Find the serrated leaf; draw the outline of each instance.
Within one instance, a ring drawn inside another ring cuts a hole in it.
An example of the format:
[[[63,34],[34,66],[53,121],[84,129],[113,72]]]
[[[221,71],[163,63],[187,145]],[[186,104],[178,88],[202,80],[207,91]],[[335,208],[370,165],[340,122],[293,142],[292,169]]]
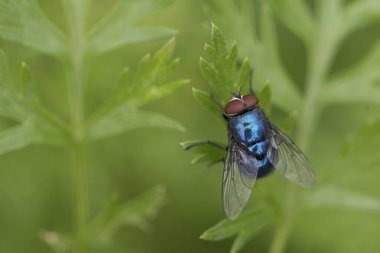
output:
[[[35,0],[18,0],[12,1],[0,0],[0,37],[6,40],[10,40],[46,53],[59,56],[66,52],[66,43],[64,35],[45,15]]]
[[[203,91],[193,88],[193,94],[196,100],[215,117],[218,121],[220,123],[224,126],[226,125],[226,122],[223,117],[222,112],[223,109],[218,106],[216,101],[211,97],[211,95]]]
[[[89,130],[89,137],[92,139],[99,139],[112,136],[119,134],[138,128],[161,128],[175,130],[184,131],[184,127],[179,123],[173,119],[169,117],[159,113],[150,112],[132,108],[127,104],[123,104],[107,112],[107,114],[99,118],[94,122]]]
[[[168,82],[166,81],[175,70],[178,65],[178,59],[171,60],[175,45],[175,40],[174,38],[169,41],[151,57],[150,55],[146,55],[140,62],[130,89],[125,98],[126,100],[131,99],[138,98],[134,103],[139,106],[163,97],[164,95],[168,95],[173,91],[183,86],[189,82],[188,80],[179,80],[172,82]]]
[[[226,43],[223,35],[219,28],[213,22],[211,25],[211,33],[212,37],[213,45],[217,54],[219,58],[223,58],[227,56]]]
[[[25,82],[21,87],[16,84],[13,79],[10,72],[7,60],[4,54],[0,51],[0,115],[4,117],[11,118],[21,123],[14,127],[0,133],[0,154],[1,154],[24,147],[32,143],[41,143],[59,145],[67,145],[69,141],[66,130],[62,123],[42,106],[35,92],[27,82],[31,82],[30,73],[24,64],[21,70],[21,82]]]
[[[328,208],[345,208],[356,209],[364,211],[380,211],[380,199],[355,192],[348,190],[343,189],[332,186],[326,186],[310,193],[305,196],[305,204],[313,208],[317,207],[319,208],[323,207]]]
[[[148,54],[141,59],[133,79],[128,77],[131,75],[124,69],[119,79],[117,87],[114,93],[105,103],[102,107],[92,115],[87,123],[89,129],[89,138],[96,139],[116,135],[136,128],[153,127],[163,128],[184,131],[184,127],[176,121],[168,117],[161,114],[140,110],[138,108],[145,104],[162,98],[171,94],[176,90],[187,84],[189,80],[183,80],[167,81],[168,77],[172,74],[178,64],[178,59],[171,60],[175,45],[174,38],[170,40],[152,56]]]
[[[235,87],[231,88],[236,90],[240,90],[245,86],[247,87],[250,81],[252,70],[249,62],[247,58],[243,61],[241,68],[240,66],[240,70]]]
[[[201,56],[199,63],[201,72],[203,76],[208,82],[209,85],[215,93],[219,100],[224,101],[223,97],[226,97],[228,94],[225,83],[225,80],[222,80],[223,77],[222,77],[217,74],[221,72],[217,70],[216,70],[214,66],[203,58]]]
[[[237,252],[250,240],[272,222],[272,219],[268,212],[258,208],[244,212],[238,219],[233,221],[229,219],[225,219],[221,221],[206,231],[201,235],[201,239],[215,241],[226,239],[231,237],[236,236],[235,240],[230,252]]]
[[[256,25],[252,20],[256,20],[253,3],[249,1],[239,1],[239,3],[232,1],[213,1],[216,7],[216,11],[211,11],[212,16],[217,22],[226,32],[239,46],[239,58],[243,59],[248,56],[254,69],[255,89],[259,89],[263,87],[265,83],[269,81],[272,85],[273,99],[273,103],[282,110],[288,113],[300,108],[302,102],[300,92],[285,70],[282,65],[281,58],[278,53],[276,32],[270,7],[265,1],[259,10],[261,18],[261,27],[260,31],[261,36],[259,37],[257,32]],[[245,30],[240,28],[245,26]]]
[[[171,1],[149,0],[131,0],[129,1],[119,1],[114,7],[111,12],[102,19],[88,35],[88,53],[95,55],[103,53],[129,44],[142,42],[172,36],[175,32],[175,30],[157,26],[142,25],[141,22],[144,18],[166,7]]]
[[[216,162],[223,162],[227,154],[226,150],[227,144],[223,144],[215,142],[211,142],[206,140],[203,140],[199,141],[190,141],[182,142],[181,145],[185,150],[189,150],[194,153],[200,155],[191,162],[194,163],[201,163],[203,162],[208,163],[212,165]]]
[[[111,201],[110,205],[107,206],[105,211],[101,212],[99,217],[98,215],[88,228],[91,234],[94,247],[105,246],[109,244],[117,231],[124,226],[134,226],[144,230],[149,229],[149,221],[156,216],[158,212],[166,202],[166,190],[164,186],[160,185],[143,193],[128,202],[123,203],[115,202],[115,199]]]
[[[271,110],[271,90],[269,84],[267,84],[260,92],[258,95],[259,100],[259,104],[261,108],[265,111],[267,115],[269,115]]]
[[[203,76],[206,80],[211,88],[216,99],[223,105],[228,102],[232,94],[236,94],[243,90],[243,88],[248,86],[251,74],[251,68],[248,59],[246,59],[241,63],[239,62],[238,55],[238,51],[236,43],[233,44],[230,50],[228,50],[225,41],[224,36],[218,27],[213,23],[211,32],[212,42],[210,45],[206,44],[205,50],[208,54],[208,59],[201,57],[200,60],[200,69]]]
[[[239,60],[238,57],[238,51],[236,42],[233,42],[230,53],[229,54],[227,58],[227,65],[226,67],[227,71],[227,75],[233,77],[237,75],[237,71],[236,64]],[[237,85],[238,86],[233,88],[241,87],[241,85]],[[251,67],[249,66],[248,66],[249,68]],[[243,85],[245,84],[244,82]],[[243,67],[242,68],[243,70]]]
[[[149,88],[141,98],[143,103],[150,103],[153,101],[155,101],[172,94],[175,91],[185,86],[190,83],[190,81],[186,79],[182,79],[184,80],[180,80],[168,83],[165,84],[157,87],[155,86]]]

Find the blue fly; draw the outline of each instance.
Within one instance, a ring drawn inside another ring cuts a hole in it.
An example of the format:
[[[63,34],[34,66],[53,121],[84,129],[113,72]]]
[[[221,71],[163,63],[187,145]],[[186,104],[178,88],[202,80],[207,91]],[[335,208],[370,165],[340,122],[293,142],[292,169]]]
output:
[[[314,182],[314,175],[311,163],[305,155],[287,135],[269,121],[264,112],[259,106],[258,99],[251,90],[251,95],[234,95],[223,109],[224,116],[228,122],[228,133],[229,143],[227,149],[227,156],[224,161],[223,183],[223,207],[226,214],[230,219],[235,219],[241,212],[248,200],[257,178],[261,178],[266,176],[274,170],[276,170],[286,178],[294,182],[306,187],[312,186]],[[208,144],[221,148],[218,144],[208,141],[209,142],[196,143],[186,148],[189,149],[197,145]]]

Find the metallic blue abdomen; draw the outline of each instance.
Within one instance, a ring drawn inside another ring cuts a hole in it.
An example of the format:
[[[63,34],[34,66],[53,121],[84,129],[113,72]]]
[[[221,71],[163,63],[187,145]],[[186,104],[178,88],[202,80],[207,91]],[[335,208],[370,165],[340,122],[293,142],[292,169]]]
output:
[[[273,167],[268,158],[267,153],[270,146],[269,140],[270,126],[268,121],[264,114],[258,107],[252,110],[240,115],[230,118],[229,123],[229,132],[232,137],[238,143],[242,146],[246,148],[247,154],[255,157],[258,163],[258,177],[262,177],[266,175],[272,171]]]

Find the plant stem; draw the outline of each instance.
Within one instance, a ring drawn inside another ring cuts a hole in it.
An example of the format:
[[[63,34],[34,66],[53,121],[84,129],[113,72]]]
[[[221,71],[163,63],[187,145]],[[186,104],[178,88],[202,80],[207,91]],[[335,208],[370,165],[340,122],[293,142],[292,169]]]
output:
[[[85,46],[84,33],[84,28],[85,0],[78,0],[65,2],[67,13],[70,17],[69,21],[71,30],[71,53],[69,61],[70,72],[69,85],[68,91],[69,95],[70,112],[73,141],[73,148],[72,152],[73,162],[73,172],[75,207],[75,214],[74,216],[76,232],[76,238],[74,246],[74,252],[79,253],[87,253],[86,233],[88,197],[86,144],[84,120],[83,110],[84,98],[83,89],[84,91],[85,67],[84,50]]]
[[[327,73],[331,63],[331,60],[334,54],[334,48],[338,40],[332,36],[323,36],[326,34],[321,24],[322,28],[319,32],[318,39],[309,45],[309,52],[310,54],[306,93],[304,101],[303,110],[298,122],[299,133],[297,137],[298,142],[303,151],[306,152],[309,148],[317,121],[323,106],[319,102],[318,98],[321,85],[326,79]],[[269,252],[272,253],[283,253],[286,247],[286,243],[290,233],[295,218],[294,215],[296,211],[297,185],[291,184],[288,188],[285,196],[284,205],[278,226]]]

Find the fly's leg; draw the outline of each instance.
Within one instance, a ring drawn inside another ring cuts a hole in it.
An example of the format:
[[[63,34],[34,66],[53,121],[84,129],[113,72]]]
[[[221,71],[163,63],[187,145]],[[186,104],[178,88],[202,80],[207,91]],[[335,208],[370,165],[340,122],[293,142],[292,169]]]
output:
[[[183,146],[185,150],[190,150],[197,147],[205,145],[207,145],[211,146],[211,147],[222,151],[226,153],[227,153],[227,147],[225,147],[217,143],[212,141],[206,140],[207,141],[203,141],[195,142],[185,146]],[[208,163],[208,167],[211,167],[221,162],[222,163],[224,163],[225,159],[225,157],[223,157],[223,158],[212,161]]]
[[[207,140],[203,141],[201,141],[193,143],[184,147],[185,150],[191,150],[193,148],[204,145],[209,145],[222,151],[227,152],[227,148],[215,142]]]

